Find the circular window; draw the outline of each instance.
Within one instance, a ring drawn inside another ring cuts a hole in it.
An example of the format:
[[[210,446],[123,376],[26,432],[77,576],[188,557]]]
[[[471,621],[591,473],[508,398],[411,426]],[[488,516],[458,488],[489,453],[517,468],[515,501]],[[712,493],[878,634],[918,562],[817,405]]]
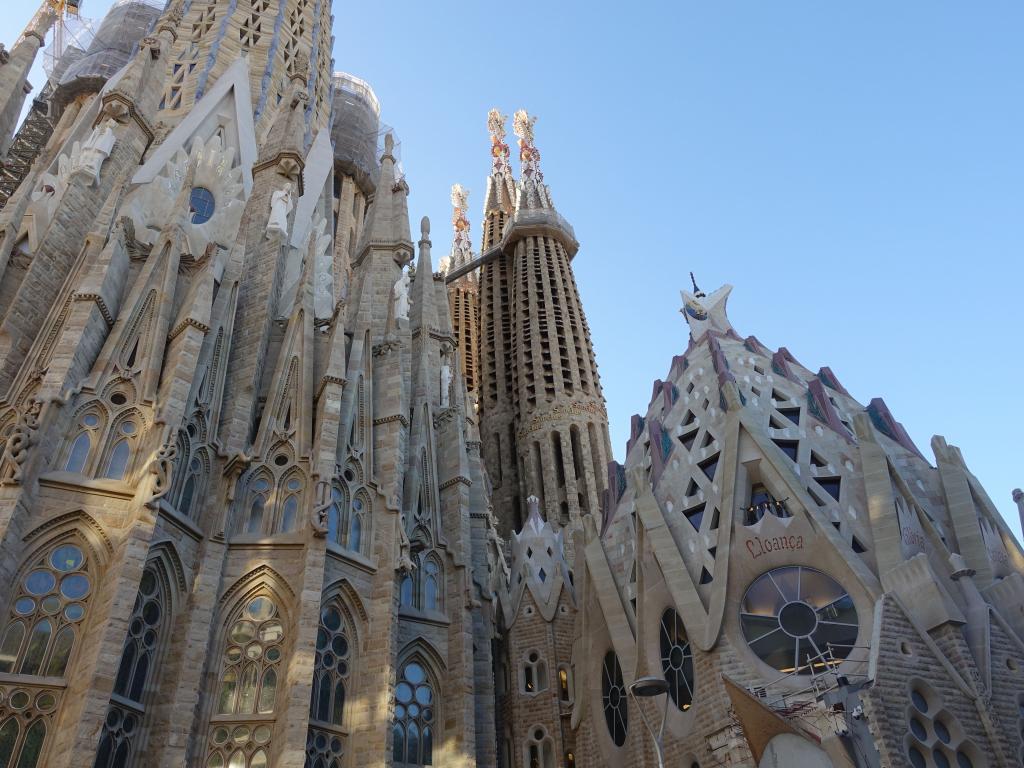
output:
[[[215,200],[211,191],[203,187],[194,187],[191,191],[189,202],[192,219],[192,224],[203,224],[210,220],[215,210]]]
[[[663,672],[668,683],[670,696],[677,707],[686,712],[692,705],[694,678],[693,655],[682,621],[675,610],[670,608],[664,612],[661,622],[660,641],[661,657]]]
[[[604,659],[602,674],[602,699],[605,718],[609,733],[616,746],[622,746],[626,739],[628,719],[626,693],[619,661],[614,651],[608,651]]]
[[[836,665],[848,656],[854,646],[858,632],[858,617],[851,597],[834,579],[818,570],[801,566],[788,566],[774,569],[757,578],[746,591],[741,606],[741,625],[748,645],[760,659],[781,672],[807,674],[814,670]]]

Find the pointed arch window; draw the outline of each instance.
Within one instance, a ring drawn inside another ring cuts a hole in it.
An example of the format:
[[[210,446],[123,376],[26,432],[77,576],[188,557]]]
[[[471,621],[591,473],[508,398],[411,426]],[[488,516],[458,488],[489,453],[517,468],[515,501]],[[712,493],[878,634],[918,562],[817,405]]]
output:
[[[523,662],[521,684],[523,693],[534,694],[547,690],[548,686],[548,674],[546,661],[537,650],[530,650],[526,655]]]
[[[169,495],[169,500],[178,512],[186,517],[194,519],[199,514],[203,487],[203,481],[206,474],[206,450],[202,445],[202,440],[205,433],[205,426],[200,418],[194,415],[193,420],[178,434],[176,467],[172,481],[174,487]]]
[[[286,624],[274,599],[267,595],[259,595],[249,599],[232,617],[225,638],[214,714],[211,721],[210,745],[205,768],[266,768],[269,764],[271,726],[264,720],[253,721],[253,715],[270,715],[275,711]]]
[[[260,476],[251,482],[246,506],[243,510],[244,516],[241,527],[241,532],[248,533],[261,533],[263,529],[263,521],[266,504],[271,485],[267,478]]]
[[[444,612],[444,572],[441,559],[435,551],[428,551],[412,556],[416,565],[412,572],[403,576],[399,586],[400,605],[432,613]]]
[[[402,666],[395,690],[395,713],[393,725],[393,761],[396,766],[420,766],[433,765],[432,752],[435,724],[438,719],[436,711],[435,686],[422,664],[417,661],[409,661]]]
[[[87,471],[87,467],[93,443],[98,437],[101,421],[97,413],[90,412],[82,415],[79,421],[79,432],[72,440],[63,469],[68,472],[83,474]]]
[[[155,565],[151,563],[144,569],[127,633],[110,703],[97,750],[94,768],[112,768],[129,764],[145,716],[147,693],[163,643],[169,611],[167,589]]]
[[[525,746],[524,763],[524,768],[555,768],[555,760],[554,741],[543,726],[536,725],[529,729],[528,736]]]
[[[47,719],[42,716],[26,721],[16,714],[11,714],[0,726],[0,765],[16,768],[37,768],[47,732]],[[26,700],[19,709],[26,709],[31,700],[27,693],[20,691]],[[48,695],[52,698],[52,694],[43,694],[44,697]]]
[[[0,642],[0,673],[63,677],[67,669],[80,623],[85,613],[92,585],[87,559],[82,548],[71,542],[56,546],[38,559],[19,580],[12,604],[12,613]]]
[[[283,482],[285,498],[281,508],[280,523],[280,531],[287,532],[295,530],[298,524],[302,485],[301,479],[297,476],[293,475]]]
[[[352,651],[344,615],[337,601],[333,601],[322,608],[316,643],[315,667],[310,705],[310,726],[307,741],[306,768],[340,768],[346,734],[342,729],[346,696],[346,687],[352,664]]]

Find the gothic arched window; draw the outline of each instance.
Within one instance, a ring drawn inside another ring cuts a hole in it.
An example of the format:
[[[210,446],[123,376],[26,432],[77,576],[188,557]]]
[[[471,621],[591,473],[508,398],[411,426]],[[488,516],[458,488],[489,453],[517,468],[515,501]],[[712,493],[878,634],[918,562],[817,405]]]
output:
[[[299,476],[292,474],[284,483],[283,493],[286,494],[280,517],[280,531],[285,532],[295,530],[297,526],[300,505],[302,482]]]
[[[523,666],[522,687],[524,693],[534,694],[548,689],[548,678],[546,662],[537,650],[531,650],[526,655]]]
[[[55,677],[64,677],[76,637],[76,628],[84,616],[92,585],[85,554],[78,545],[66,543],[57,546],[38,559],[20,580],[15,591],[12,616],[0,641],[0,672]]]
[[[117,480],[124,480],[131,469],[131,458],[141,430],[141,420],[137,414],[131,413],[117,421],[110,432],[111,447],[102,466],[101,477]],[[117,392],[110,396],[111,402],[125,399],[122,393]]]
[[[264,477],[257,477],[250,485],[247,501],[247,506],[242,510],[245,514],[242,530],[245,533],[261,533],[263,529],[263,520],[268,494],[270,490],[270,482]]]
[[[555,768],[555,757],[553,740],[543,726],[537,725],[529,729],[528,738],[525,745],[525,759],[524,768]]]
[[[426,552],[413,557],[418,566],[411,573],[403,576],[399,585],[400,606],[434,613],[442,612],[444,608],[444,578],[443,569],[439,556],[434,552]]]
[[[99,436],[101,420],[98,414],[94,412],[87,412],[79,419],[79,430],[76,436],[72,439],[64,466],[64,471],[83,474],[86,470],[93,443]]]
[[[316,674],[314,680],[310,715],[312,719],[321,723],[337,726],[342,724],[345,701],[345,681],[348,677],[350,669],[349,661],[350,645],[341,611],[334,604],[323,609],[317,636],[316,655]]]
[[[416,661],[409,661],[402,666],[395,692],[395,714],[393,726],[393,760],[396,765],[413,766],[432,765],[432,751],[436,718],[434,687],[423,665]]]
[[[306,768],[340,768],[345,734],[342,728],[346,698],[346,686],[351,668],[351,646],[343,613],[337,603],[332,603],[322,608],[316,643],[315,668],[310,706],[310,726],[307,742]]]
[[[233,616],[226,633],[215,710],[211,720],[210,749],[205,768],[268,768],[272,726],[264,719],[253,719],[254,714],[272,714],[275,710],[285,625],[275,602],[268,594],[251,597]]]
[[[619,661],[614,651],[608,651],[605,656],[602,667],[602,701],[604,714],[609,734],[616,746],[621,746],[625,743],[628,723],[627,704],[626,693]]]
[[[693,654],[681,619],[674,609],[670,608],[664,612],[661,620],[660,637],[660,647],[663,672],[669,687],[668,691],[675,705],[682,711],[688,711],[692,704],[694,685],[694,675]]]
[[[147,686],[153,675],[169,611],[166,591],[155,566],[151,564],[144,569],[131,618],[113,691],[115,696],[130,702],[130,707],[113,698],[107,713],[93,768],[112,768],[127,765],[145,713]]]
[[[92,590],[92,578],[86,553],[79,545],[66,541],[51,547],[28,563],[12,590],[11,614],[0,639],[0,672],[15,676],[65,677]],[[32,691],[14,688],[0,705],[0,766],[16,768],[36,768],[42,752],[51,714],[57,709],[60,692],[45,689]]]

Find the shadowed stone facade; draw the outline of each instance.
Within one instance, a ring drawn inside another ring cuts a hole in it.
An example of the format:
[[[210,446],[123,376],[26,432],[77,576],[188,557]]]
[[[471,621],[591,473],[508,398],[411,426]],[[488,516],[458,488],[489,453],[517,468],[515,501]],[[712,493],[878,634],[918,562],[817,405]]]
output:
[[[466,189],[453,187],[453,247],[434,273],[430,223],[424,218],[414,239],[394,137],[380,127],[380,106],[368,83],[333,69],[329,0],[171,0],[136,46],[115,40],[127,62],[115,72],[46,86],[54,130],[0,213],[0,581],[0,768],[155,766],[162,768],[614,767],[658,765],[644,715],[657,727],[665,705],[665,765],[1013,767],[1024,753],[1024,554],[955,446],[934,437],[930,464],[880,398],[858,404],[828,367],[815,371],[733,329],[725,310],[730,288],[682,293],[689,340],[632,424],[624,465],[613,462],[596,360],[571,264],[580,246],[543,180],[531,116],[515,113],[520,173],[512,173],[502,114],[489,113],[492,164],[484,196],[480,253],[473,253]],[[45,9],[0,61],[0,147],[9,146],[32,60],[53,17]],[[639,705],[626,690],[645,675],[665,681],[669,692]]]

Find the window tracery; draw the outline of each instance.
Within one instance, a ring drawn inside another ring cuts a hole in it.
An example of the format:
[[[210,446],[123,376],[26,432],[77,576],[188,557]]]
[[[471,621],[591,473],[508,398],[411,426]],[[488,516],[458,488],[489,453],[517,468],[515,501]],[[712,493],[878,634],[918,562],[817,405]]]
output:
[[[268,768],[273,721],[261,716],[273,714],[275,710],[280,664],[283,657],[284,620],[274,600],[268,595],[263,594],[250,598],[233,616],[226,633],[215,710],[211,718],[209,751],[205,768]]]
[[[0,686],[0,765],[21,768],[37,768],[52,716],[59,702],[60,691],[40,687],[33,677],[65,677],[92,591],[92,574],[86,551],[75,542],[65,540],[51,546],[30,561],[22,571],[13,592],[9,618],[0,641],[0,672],[23,677],[24,683]]]
[[[443,566],[437,553],[433,551],[423,551],[413,554],[412,558],[415,566],[412,571],[403,575],[399,587],[400,606],[428,612],[443,612],[444,606]]]
[[[402,666],[395,692],[395,712],[393,724],[393,759],[396,766],[421,766],[432,765],[432,750],[436,717],[435,687],[424,666],[417,661],[408,661]]]
[[[675,609],[669,608],[664,613],[661,620],[660,635],[660,647],[663,672],[669,685],[668,692],[676,707],[682,711],[688,711],[692,705],[694,686],[694,667],[692,650],[681,619]]]
[[[523,693],[534,694],[548,689],[547,663],[537,650],[532,650],[527,653],[523,663],[522,684]]]
[[[95,761],[94,768],[113,768],[127,765],[135,747],[140,727],[144,721],[148,684],[152,678],[167,625],[169,606],[167,589],[155,565],[151,563],[144,570],[129,624],[121,659],[115,681],[112,699],[104,723]]]
[[[555,768],[554,741],[543,726],[536,725],[529,729],[529,735],[525,745],[524,768]]]
[[[332,503],[328,511],[328,539],[353,552],[363,553],[368,541],[368,525],[371,518],[371,508],[370,495],[360,481],[361,474],[352,466],[348,466],[332,489]]]
[[[305,480],[301,471],[293,467],[289,471],[290,459],[284,452],[279,452],[269,464],[258,468],[240,483],[245,490],[237,496],[241,503],[236,524],[236,532],[244,534],[270,534],[276,532],[287,532],[295,530],[300,526]]]
[[[857,612],[851,597],[839,583],[821,571],[803,566],[787,566],[773,569],[761,575],[748,588],[741,603],[740,612],[742,631],[749,647],[765,663],[784,673],[810,674],[812,670],[837,665],[849,655],[855,644],[859,628]]]
[[[351,668],[351,646],[344,615],[336,601],[322,608],[316,643],[315,669],[310,706],[310,727],[307,739],[307,768],[338,768],[341,763],[346,733],[343,728],[346,688]]]
[[[608,731],[615,745],[621,747],[625,742],[627,733],[628,719],[626,691],[618,658],[614,651],[608,651],[605,656],[602,667],[602,701],[604,714]]]

